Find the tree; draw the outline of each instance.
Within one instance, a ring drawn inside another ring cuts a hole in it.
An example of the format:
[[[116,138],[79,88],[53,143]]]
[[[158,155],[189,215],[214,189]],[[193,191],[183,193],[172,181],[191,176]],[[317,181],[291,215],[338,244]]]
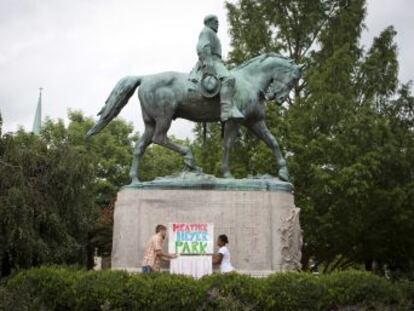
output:
[[[115,197],[120,187],[128,183],[128,173],[131,160],[133,142],[138,138],[133,133],[133,129],[132,125],[120,119],[113,120],[101,134],[94,137],[88,141],[85,140],[86,131],[93,126],[94,122],[92,118],[88,118],[78,111],[68,111],[69,124],[66,128],[62,119],[55,121],[48,119],[43,126],[41,135],[48,145],[52,145],[59,144],[64,141],[79,150],[88,154],[92,159],[91,163],[96,171],[96,178],[94,182],[96,189],[96,202],[99,206],[104,207],[108,206],[111,200]]]
[[[94,251],[97,248],[100,255],[107,255],[111,252],[112,238],[112,212],[117,193],[121,187],[129,182],[128,174],[132,156],[132,147],[139,134],[133,134],[133,126],[120,119],[116,119],[100,134],[88,141],[84,138],[88,129],[93,126],[94,121],[75,111],[69,113],[69,123],[67,127],[62,120],[53,121],[49,119],[44,123],[40,137],[20,131],[14,134],[0,135],[0,253],[1,275],[6,276],[14,269],[25,268],[47,263],[87,265],[91,268]],[[157,146],[148,150],[148,154],[144,158],[142,178],[149,179],[170,174],[180,169],[181,158],[177,155]]]
[[[76,149],[64,142],[49,147],[40,137],[20,131],[15,134],[8,134],[0,137],[0,205],[0,254],[1,276],[8,275],[14,269],[24,268],[47,263],[85,264],[86,260],[88,234],[93,224],[97,213],[94,197],[93,180],[95,176],[93,168],[90,164],[90,155]]]
[[[80,111],[69,111],[69,123],[66,128],[62,120],[47,120],[42,130],[42,136],[46,143],[51,146],[65,142],[77,149],[88,154],[96,176],[91,182],[94,188],[95,202],[100,208],[100,215],[93,229],[90,233],[90,260],[96,247],[99,255],[107,256],[111,253],[112,243],[113,209],[117,194],[121,187],[129,183],[129,171],[131,163],[134,143],[139,138],[139,134],[133,132],[133,126],[122,119],[118,118],[109,123],[107,127],[99,134],[86,141],[85,136],[86,132],[93,126],[94,122],[92,118],[86,117]],[[156,177],[172,174],[181,168],[182,159],[179,155],[159,146],[151,146],[147,150],[142,163],[141,180],[151,180]]]
[[[282,107],[276,108],[268,103],[269,112],[267,123],[288,155],[288,163],[295,186],[295,203],[302,208],[302,224],[304,232],[303,262],[305,269],[309,258],[313,257],[328,270],[363,263],[369,268],[374,260],[382,264],[387,264],[395,269],[408,269],[410,260],[414,255],[414,244],[404,236],[414,228],[411,184],[413,161],[412,153],[413,133],[412,99],[409,85],[398,86],[398,64],[395,40],[396,31],[389,26],[376,38],[368,51],[364,52],[359,41],[366,12],[366,5],[364,0],[319,0],[315,1],[299,0],[240,0],[235,3],[226,3],[229,18],[232,49],[229,55],[229,62],[237,64],[260,53],[272,51],[282,53],[307,66],[304,77],[294,89],[292,99]],[[260,170],[272,171],[268,165],[270,156],[262,144],[256,145],[250,142],[245,145],[249,155],[248,159],[236,158],[249,168],[248,174]],[[248,141],[249,136],[242,132],[242,140]],[[199,141],[201,131],[196,132]]]

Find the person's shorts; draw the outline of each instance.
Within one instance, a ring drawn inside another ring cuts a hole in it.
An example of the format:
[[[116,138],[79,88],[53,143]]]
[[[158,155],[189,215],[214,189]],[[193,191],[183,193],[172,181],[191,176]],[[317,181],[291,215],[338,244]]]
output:
[[[152,270],[151,266],[142,266],[142,273],[148,273],[152,272]]]

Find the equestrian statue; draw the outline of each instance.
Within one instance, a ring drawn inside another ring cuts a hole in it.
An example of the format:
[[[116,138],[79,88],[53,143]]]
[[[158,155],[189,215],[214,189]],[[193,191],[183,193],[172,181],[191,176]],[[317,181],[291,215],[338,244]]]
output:
[[[145,130],[134,149],[130,175],[133,184],[139,183],[139,168],[142,157],[147,147],[153,143],[163,146],[184,156],[185,169],[191,171],[199,171],[191,151],[188,147],[171,142],[166,136],[172,121],[179,117],[195,122],[224,122],[223,154],[221,167],[223,178],[232,178],[229,166],[229,154],[241,126],[247,127],[272,150],[278,169],[278,176],[281,180],[288,181],[289,177],[285,159],[282,154],[278,143],[265,124],[266,100],[275,100],[279,105],[286,100],[290,92],[302,75],[303,67],[295,64],[292,60],[275,53],[266,53],[253,58],[231,70],[227,69],[222,59],[221,45],[217,33],[219,24],[216,15],[207,15],[204,20],[204,27],[200,34],[197,46],[198,62],[190,73],[168,72],[142,76],[128,76],[123,78],[115,85],[104,106],[97,115],[101,117],[94,127],[88,131],[87,137],[97,134],[112,120],[118,115],[138,87],[138,97],[140,102]]]

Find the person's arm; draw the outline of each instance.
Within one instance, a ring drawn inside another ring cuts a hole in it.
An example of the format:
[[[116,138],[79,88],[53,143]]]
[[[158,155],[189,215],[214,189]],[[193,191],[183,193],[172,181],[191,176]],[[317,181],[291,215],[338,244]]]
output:
[[[221,264],[221,263],[223,259],[223,254],[219,253],[215,254],[214,254],[212,259],[213,261],[213,265],[217,265]]]
[[[204,60],[205,70],[206,73],[212,73],[213,71],[213,66],[212,53],[212,49],[210,44],[208,42],[202,49],[202,59]]]
[[[158,237],[155,241],[155,252],[156,254],[159,258],[168,260],[173,259],[177,257],[176,254],[174,254],[164,253],[162,249],[163,241],[164,240],[160,237]]]
[[[157,256],[166,260],[169,260],[177,258],[177,255],[175,254],[164,253],[162,250],[163,249],[159,249],[155,251]]]

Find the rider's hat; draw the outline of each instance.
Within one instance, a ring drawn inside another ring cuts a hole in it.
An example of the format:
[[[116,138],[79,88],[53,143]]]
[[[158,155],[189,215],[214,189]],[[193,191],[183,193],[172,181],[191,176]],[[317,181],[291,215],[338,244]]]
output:
[[[205,73],[202,78],[200,82],[200,91],[203,96],[207,98],[211,98],[216,96],[220,93],[221,84],[220,80],[214,75],[209,73]]]

